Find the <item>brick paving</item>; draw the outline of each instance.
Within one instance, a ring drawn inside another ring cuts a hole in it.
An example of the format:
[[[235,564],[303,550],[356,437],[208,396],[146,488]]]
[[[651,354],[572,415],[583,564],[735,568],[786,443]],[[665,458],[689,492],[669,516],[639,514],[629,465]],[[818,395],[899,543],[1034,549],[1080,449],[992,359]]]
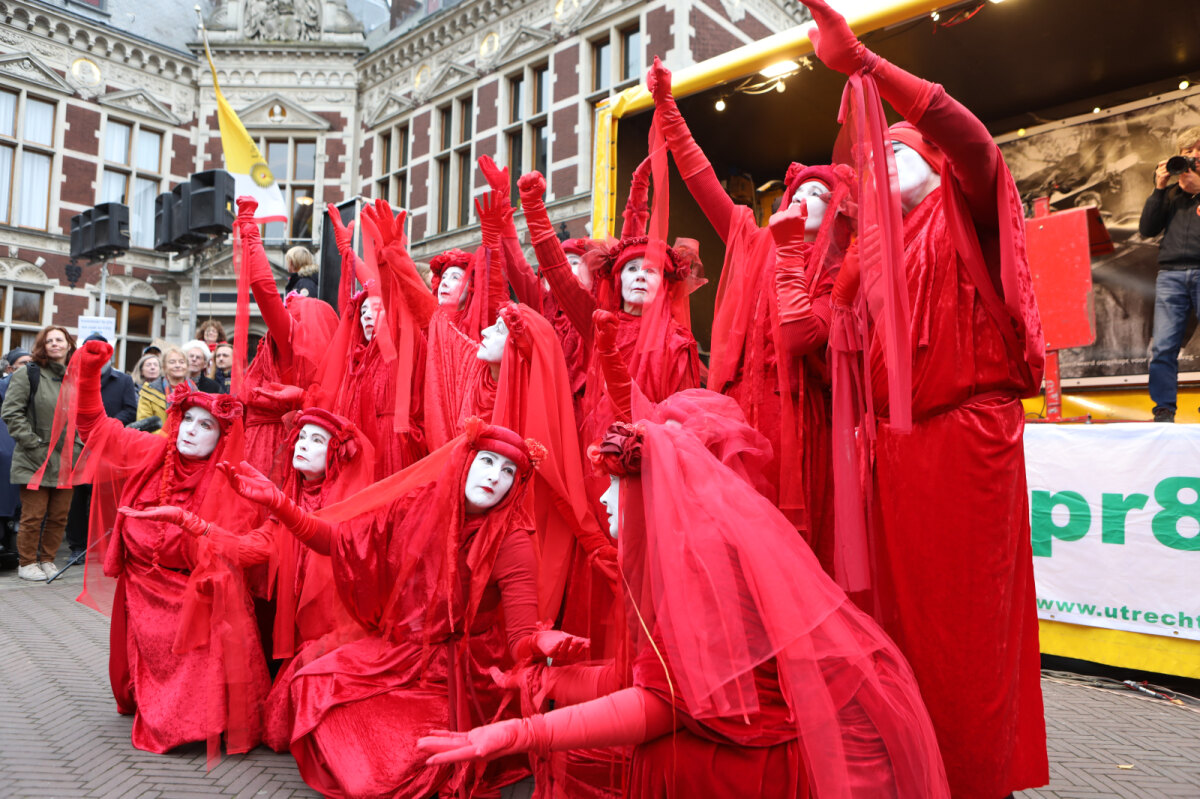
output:
[[[106,797],[137,799],[226,796],[275,798],[319,796],[304,785],[291,758],[262,748],[243,756],[226,756],[212,772],[206,772],[204,747],[201,743],[161,756],[134,750],[129,742],[131,718],[117,715],[107,681],[107,619],[74,601],[82,585],[82,570],[75,568],[51,585],[20,581],[13,571],[0,572],[0,771],[0,797]],[[1047,710],[1052,781],[1048,787],[1017,794],[1023,799],[1144,799],[1200,797],[1200,713],[1151,699],[1046,679],[1042,680]]]

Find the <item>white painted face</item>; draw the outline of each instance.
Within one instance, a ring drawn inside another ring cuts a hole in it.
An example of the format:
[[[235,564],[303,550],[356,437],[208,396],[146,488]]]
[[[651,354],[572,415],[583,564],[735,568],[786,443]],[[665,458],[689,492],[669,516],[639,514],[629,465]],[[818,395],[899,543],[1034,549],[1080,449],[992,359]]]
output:
[[[897,187],[900,193],[902,212],[907,213],[914,208],[935,188],[940,184],[940,177],[923,157],[907,145],[893,140],[892,145],[897,172]]]
[[[505,347],[509,335],[509,331],[502,317],[497,319],[496,323],[481,332],[481,341],[477,351],[477,359],[492,364],[499,364],[502,360]]]
[[[662,274],[656,267],[647,267],[644,257],[637,257],[632,259],[623,266],[621,272],[621,288],[623,301],[626,305],[639,306],[652,302],[656,296],[662,283]]]
[[[198,406],[194,406],[187,409],[180,424],[176,445],[177,451],[182,455],[196,459],[204,459],[209,457],[215,449],[220,437],[220,426],[216,419],[207,409]]]
[[[807,210],[805,229],[806,236],[815,238],[825,215],[830,197],[830,190],[822,181],[810,180],[802,183],[797,188],[791,200],[792,207],[804,202]]]
[[[460,286],[465,275],[465,270],[455,265],[444,269],[438,289],[438,305],[457,305],[459,301]]]
[[[583,287],[590,291],[592,286],[592,276],[590,271],[581,256],[573,253],[567,253],[566,258],[572,272]]]
[[[499,504],[511,489],[517,474],[517,465],[507,457],[491,451],[480,451],[476,455],[467,475],[465,489],[465,500],[466,512],[474,514],[481,513]]]
[[[360,320],[365,340],[369,342],[372,340],[374,334],[377,321],[383,313],[383,304],[381,299],[376,297],[367,297],[362,304],[360,311]]]
[[[610,475],[610,486],[599,498],[600,503],[604,506],[608,514],[609,534],[614,539],[618,538],[619,516],[620,478],[615,475]]]
[[[307,423],[301,428],[295,443],[292,467],[307,480],[320,479],[326,473],[328,446],[331,435],[327,429],[314,423]]]

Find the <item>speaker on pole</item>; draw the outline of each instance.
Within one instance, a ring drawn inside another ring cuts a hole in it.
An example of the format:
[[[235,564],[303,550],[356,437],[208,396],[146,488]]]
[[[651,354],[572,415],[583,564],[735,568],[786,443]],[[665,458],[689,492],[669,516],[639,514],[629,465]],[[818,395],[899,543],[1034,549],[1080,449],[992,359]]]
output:
[[[122,203],[110,202],[96,205],[92,210],[93,252],[98,257],[110,256],[128,251],[130,245],[129,226],[129,207]]]
[[[203,244],[207,237],[205,234],[192,231],[189,226],[191,215],[191,203],[190,182],[183,182],[172,188],[171,215],[171,242],[181,250],[188,249]]]
[[[154,250],[161,252],[179,252],[187,248],[182,245],[176,243],[173,238],[172,222],[173,196],[172,192],[164,192],[157,196],[155,201]]]
[[[189,181],[190,204],[188,226],[189,232],[213,235],[231,234],[235,215],[235,185],[233,177],[224,170],[209,170],[191,175]]]
[[[71,217],[70,240],[70,258],[75,259],[82,259],[91,260],[94,253],[94,239],[92,215],[94,209],[89,209]]]

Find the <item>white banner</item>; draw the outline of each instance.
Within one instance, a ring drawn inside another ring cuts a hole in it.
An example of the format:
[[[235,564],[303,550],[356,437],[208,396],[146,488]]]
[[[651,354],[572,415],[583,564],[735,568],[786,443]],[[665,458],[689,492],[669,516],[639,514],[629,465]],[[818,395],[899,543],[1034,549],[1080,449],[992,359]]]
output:
[[[1132,423],[1100,425],[1029,424],[1024,429],[1038,613],[1043,619],[1200,641],[1200,425]]]

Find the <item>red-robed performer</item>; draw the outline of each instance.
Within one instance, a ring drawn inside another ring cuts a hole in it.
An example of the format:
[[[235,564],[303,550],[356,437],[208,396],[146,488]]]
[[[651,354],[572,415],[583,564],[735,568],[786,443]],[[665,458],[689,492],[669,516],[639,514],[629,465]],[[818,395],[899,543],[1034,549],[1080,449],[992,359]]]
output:
[[[120,713],[133,714],[132,743],[139,749],[161,753],[189,742],[208,740],[211,756],[224,733],[228,752],[246,752],[258,744],[261,733],[261,708],[270,683],[247,590],[239,568],[211,541],[195,538],[173,523],[120,515],[111,523],[93,518],[91,547],[101,556],[88,562],[83,601],[104,600],[103,577],[96,573],[95,562],[102,562],[103,574],[117,580],[112,612],[109,676]],[[240,457],[242,450],[242,404],[230,396],[191,392],[181,386],[172,394],[164,437],[129,429],[105,415],[100,399],[100,373],[111,357],[111,348],[101,341],[87,342],[75,357],[79,364],[72,417],[86,446],[75,476],[96,485],[96,491],[119,490],[121,505],[137,510],[171,503],[231,529],[251,529],[259,519],[257,507],[238,498],[216,465],[221,457]]]
[[[421,387],[425,379],[426,341],[423,332],[436,306],[407,252],[404,230],[405,211],[396,215],[384,200],[362,208],[363,259],[359,261],[354,252],[352,227],[343,226],[339,212],[330,204],[329,212],[342,262],[340,290],[341,321],[322,370],[319,404],[350,420],[375,445],[375,477],[380,480],[419,460],[426,452]],[[362,291],[352,292],[355,278],[364,286]]]
[[[937,730],[954,796],[992,799],[1048,782],[1048,773],[1022,436],[1024,416],[1020,398],[1038,392],[1043,367],[1043,339],[1025,252],[1023,212],[1012,177],[983,124],[937,85],[913,76],[867,50],[855,37],[842,17],[819,0],[805,0],[819,28],[810,32],[820,60],[851,77],[851,96],[868,98],[855,112],[868,133],[855,146],[859,157],[887,156],[892,149],[902,218],[900,295],[911,307],[911,391],[897,399],[887,355],[899,351],[882,322],[872,324],[865,341],[877,427],[872,529],[879,554],[878,592],[881,620],[913,666]],[[888,251],[887,235],[864,228],[859,240],[866,307],[875,318],[887,302],[888,274],[880,274],[878,255]],[[871,142],[871,131],[883,128],[881,105],[870,101],[872,86],[906,119]],[[895,403],[911,403],[911,432],[896,420],[908,414]],[[875,199],[860,195],[860,212]]]
[[[751,208],[734,203],[722,187],[710,163],[693,138],[671,94],[671,73],[656,59],[646,77],[663,133],[683,180],[727,248],[716,302],[707,388],[735,397],[750,422],[771,441],[774,455],[766,475],[773,492],[768,495],[801,530],[823,566],[845,588],[862,589],[835,568],[828,431],[830,422],[829,379],[824,356],[830,321],[829,295],[851,236],[850,202],[854,180],[848,169],[792,164],[786,176],[786,190],[770,230],[759,228]]]
[[[238,197],[238,215],[235,222],[239,235],[241,268],[248,270],[250,287],[268,330],[258,347],[256,356],[247,369],[238,396],[245,404],[245,458],[259,470],[270,474],[288,433],[282,416],[299,408],[303,393],[317,380],[329,357],[329,348],[338,324],[337,314],[329,305],[314,298],[291,296],[286,306],[280,298],[263,245],[258,224],[253,220],[258,204],[250,196]]]
[[[558,303],[547,281],[536,274],[525,259],[513,219],[510,175],[507,168],[499,169],[489,156],[481,156],[478,162],[490,186],[504,202],[505,213],[501,239],[506,277],[518,301],[540,312],[552,323],[566,361],[576,413],[580,415],[580,406],[587,377],[589,348],[580,332],[572,323]],[[587,238],[573,238],[560,242],[561,250],[572,273],[585,291],[592,292],[595,285],[591,267],[598,266],[599,259],[592,257],[585,260],[586,254],[603,248],[603,242]]]
[[[419,742],[434,765],[466,759],[490,758],[522,751],[548,752],[590,746],[635,745],[627,797],[694,796],[729,797],[766,792],[778,797],[894,797],[920,799],[949,796],[935,736],[911,671],[887,636],[826,576],[792,526],[770,502],[715,458],[697,436],[677,423],[641,422],[635,427],[618,423],[592,452],[595,463],[613,478],[604,499],[619,546],[635,655],[632,687],[541,715],[501,722],[466,732],[440,732]],[[749,429],[745,441],[763,440]]]
[[[308,664],[294,674],[292,692],[295,717],[291,747],[305,781],[325,795],[337,797],[426,797],[438,791],[493,791],[528,775],[527,763],[517,757],[487,769],[427,768],[414,743],[422,733],[449,725],[462,729],[511,714],[487,670],[539,657],[574,657],[587,643],[558,632],[537,629],[535,554],[523,499],[541,450],[509,430],[472,420],[461,437],[402,472],[314,516],[300,509],[262,476],[247,469],[236,469],[235,489],[265,505],[305,544],[332,557],[335,582],[344,605],[368,634]]]
[[[654,403],[675,392],[700,385],[700,368],[697,345],[689,326],[679,320],[688,318],[687,297],[697,286],[696,274],[700,269],[693,242],[671,247],[646,235],[649,161],[636,172],[626,207],[621,239],[596,253],[601,264],[597,270],[595,297],[575,278],[544,207],[545,179],[537,171],[521,176],[518,186],[530,236],[540,267],[560,307],[583,338],[590,370],[584,403],[583,435],[594,440],[617,416],[606,395],[594,354],[592,313],[598,308],[614,312],[618,320],[616,346],[643,394]]]
[[[264,706],[264,742],[277,751],[288,750],[294,717],[290,691],[293,674],[300,668],[346,642],[365,634],[338,597],[329,557],[301,544],[276,518],[269,519],[266,524],[244,535],[225,529],[179,507],[165,506],[127,514],[174,523],[193,535],[207,537],[216,545],[224,548],[227,558],[243,568],[269,562],[271,594],[276,603],[272,641],[274,657],[283,661]],[[319,408],[309,408],[296,415],[286,446],[292,457],[280,466],[282,493],[304,511],[313,512],[353,495],[373,482],[373,447],[356,427],[344,418]]]

